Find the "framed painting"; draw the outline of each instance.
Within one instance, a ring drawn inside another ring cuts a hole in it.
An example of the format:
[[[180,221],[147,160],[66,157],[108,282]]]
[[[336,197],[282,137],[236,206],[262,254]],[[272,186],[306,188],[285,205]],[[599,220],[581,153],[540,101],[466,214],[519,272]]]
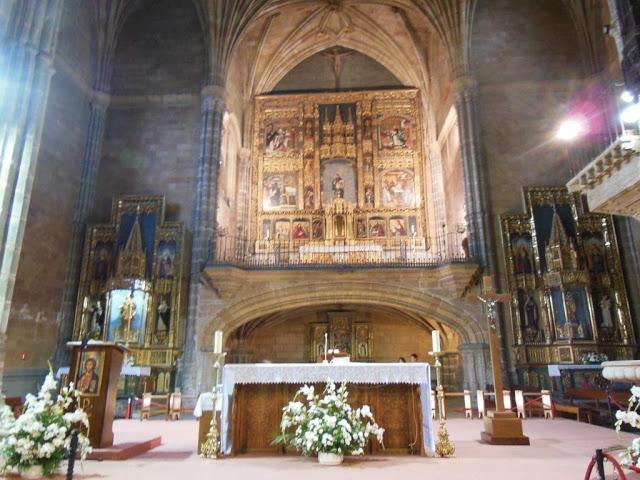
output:
[[[298,201],[298,178],[297,173],[276,173],[266,176],[263,183],[263,199],[262,203],[264,211],[275,211],[285,209],[296,209]]]
[[[379,148],[386,149],[411,148],[413,144],[413,132],[410,118],[403,116],[388,116],[380,121],[378,126],[379,138]]]
[[[531,235],[527,234],[520,235],[511,235],[511,245],[513,261],[514,274],[530,274],[534,272],[534,255]]]
[[[382,172],[380,176],[380,191],[382,208],[409,208],[414,206],[415,202],[415,197],[414,174],[413,169],[391,169]]]
[[[356,166],[354,160],[344,159],[324,160],[321,165],[321,198],[323,206],[338,198],[344,199],[346,202],[357,203],[357,181]]]
[[[297,119],[266,119],[265,124],[264,151],[266,155],[280,155],[294,152],[299,150],[298,125]]]
[[[314,240],[324,239],[324,220],[321,218],[314,218],[312,221],[312,236]]]
[[[601,234],[588,233],[582,236],[584,255],[586,266],[590,273],[596,275],[604,273],[607,271],[607,260],[604,240]]]
[[[174,274],[174,268],[177,244],[175,240],[163,240],[159,242],[157,258],[157,276],[160,278],[173,278]]]
[[[406,224],[406,220],[402,217],[392,217],[389,221],[389,230],[392,237],[403,237],[407,235]]]
[[[293,220],[292,235],[293,240],[307,240],[311,238],[310,226],[309,221],[305,220]]]
[[[104,368],[104,352],[100,351],[82,351],[78,353],[79,357],[77,364],[78,372],[76,382],[76,386],[83,396],[99,396]]]
[[[112,241],[98,241],[94,248],[92,278],[95,280],[99,280],[104,281],[111,275],[114,261],[114,246]]]
[[[377,238],[386,237],[386,222],[384,218],[378,217],[374,217],[368,220],[368,229],[369,237]]]
[[[275,240],[289,240],[291,237],[291,222],[287,219],[279,219],[275,221]]]

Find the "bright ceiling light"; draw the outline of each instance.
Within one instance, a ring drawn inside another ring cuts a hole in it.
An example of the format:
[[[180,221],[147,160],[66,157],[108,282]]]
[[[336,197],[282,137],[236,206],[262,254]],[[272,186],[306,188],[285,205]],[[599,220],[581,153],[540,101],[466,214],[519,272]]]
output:
[[[622,112],[620,116],[622,122],[630,124],[632,123],[636,123],[640,121],[640,103],[636,103],[628,106]]]
[[[620,97],[623,102],[627,103],[631,103],[634,101],[634,97],[632,93],[627,90],[623,91]]]
[[[576,138],[583,133],[584,129],[583,122],[576,119],[567,119],[562,122],[559,127],[556,133],[556,137],[561,140],[570,141]]]

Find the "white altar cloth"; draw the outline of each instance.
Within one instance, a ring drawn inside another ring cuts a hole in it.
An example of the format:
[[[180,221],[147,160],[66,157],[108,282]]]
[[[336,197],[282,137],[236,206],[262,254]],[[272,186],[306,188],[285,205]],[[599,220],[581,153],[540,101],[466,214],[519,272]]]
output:
[[[431,393],[430,366],[426,363],[353,363],[345,364],[233,364],[225,365],[223,371],[223,397],[221,417],[221,451],[230,455],[232,444],[230,422],[230,415],[235,384],[300,384],[322,383],[331,380],[338,383],[369,384],[412,384],[420,386],[420,394],[423,429],[423,442],[427,453],[433,453],[435,448],[431,415]]]
[[[299,253],[302,255],[306,254],[325,253],[338,253],[336,254],[355,252],[382,252],[383,250],[382,245],[362,243],[364,244],[346,245],[336,245],[338,246],[330,245],[303,245],[299,247]]]
[[[200,394],[197,401],[193,411],[193,415],[198,418],[202,416],[203,412],[208,411],[212,411],[213,409],[212,392],[208,392],[206,393]],[[216,411],[221,411],[222,405],[222,396],[218,395],[216,402]]]

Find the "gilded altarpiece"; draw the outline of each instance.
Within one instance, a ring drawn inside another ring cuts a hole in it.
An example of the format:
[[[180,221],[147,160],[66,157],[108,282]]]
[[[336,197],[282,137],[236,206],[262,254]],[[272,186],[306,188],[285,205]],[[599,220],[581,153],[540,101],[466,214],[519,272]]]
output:
[[[131,352],[127,360],[131,365],[151,367],[151,374],[145,385],[137,384],[131,388],[164,393],[173,387],[176,361],[180,354],[182,324],[184,316],[182,300],[186,284],[184,280],[185,232],[183,223],[165,222],[165,202],[163,196],[123,196],[114,200],[110,223],[87,226],[73,335],[74,340],[81,340],[89,333],[94,339],[125,344]]]
[[[325,334],[327,337],[327,348],[339,350],[348,353],[353,361],[367,362],[372,360],[372,322],[353,321],[354,313],[349,311],[335,311],[326,313],[326,321],[313,323],[310,326],[308,349],[308,361],[313,362],[318,362],[322,360],[325,346]]]
[[[510,306],[519,379],[522,383],[538,386],[549,386],[546,365],[561,363],[580,363],[583,356],[589,352],[605,353],[611,360],[631,358],[634,344],[630,315],[612,216],[586,212],[579,196],[568,192],[565,187],[525,187],[523,191],[526,208],[526,215],[501,215],[502,238],[511,299]]]
[[[295,245],[302,262],[329,261],[335,246],[343,247],[340,254],[351,256],[348,260],[357,262],[360,254],[384,256],[385,248],[410,244],[413,252],[425,251],[428,247],[425,240],[426,224],[423,190],[423,154],[417,89],[405,90],[262,96],[256,98],[254,135],[252,150],[252,197],[250,235],[256,255],[268,255],[283,245]]]

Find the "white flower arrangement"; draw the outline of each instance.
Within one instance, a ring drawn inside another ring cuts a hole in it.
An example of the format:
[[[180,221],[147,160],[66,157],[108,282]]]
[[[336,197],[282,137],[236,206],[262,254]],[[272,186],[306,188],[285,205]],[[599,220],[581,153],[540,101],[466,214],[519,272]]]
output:
[[[581,357],[581,362],[584,364],[599,364],[603,362],[608,360],[607,354],[594,352],[588,352],[584,353]]]
[[[71,438],[71,432],[75,425],[80,424],[87,428],[89,424],[87,414],[80,408],[70,411],[71,406],[77,403],[80,393],[72,383],[62,388],[54,400],[53,395],[57,389],[57,384],[50,370],[37,396],[30,394],[26,396],[25,406],[22,414],[16,419],[8,406],[4,405],[0,410],[0,474],[16,469],[22,471],[36,465],[42,466],[43,472],[47,477],[53,475],[60,464],[69,454]],[[78,450],[82,460],[91,450],[88,438],[81,432],[78,437]]]
[[[378,426],[368,405],[364,405],[360,408],[354,410],[347,402],[348,392],[344,382],[337,390],[335,383],[328,381],[321,396],[315,393],[313,386],[305,385],[298,390],[293,400],[284,408],[281,423],[282,434],[276,438],[276,442],[291,446],[306,455],[325,453],[363,455],[365,447],[370,437],[374,436],[383,447],[384,429]]]
[[[620,431],[622,424],[627,424],[635,428],[640,428],[640,415],[638,411],[640,408],[640,386],[632,386],[628,406],[626,411],[620,410],[616,411],[616,420],[615,425],[617,433]],[[622,465],[627,467],[631,466],[640,467],[640,438],[635,438],[627,448],[620,456]]]

